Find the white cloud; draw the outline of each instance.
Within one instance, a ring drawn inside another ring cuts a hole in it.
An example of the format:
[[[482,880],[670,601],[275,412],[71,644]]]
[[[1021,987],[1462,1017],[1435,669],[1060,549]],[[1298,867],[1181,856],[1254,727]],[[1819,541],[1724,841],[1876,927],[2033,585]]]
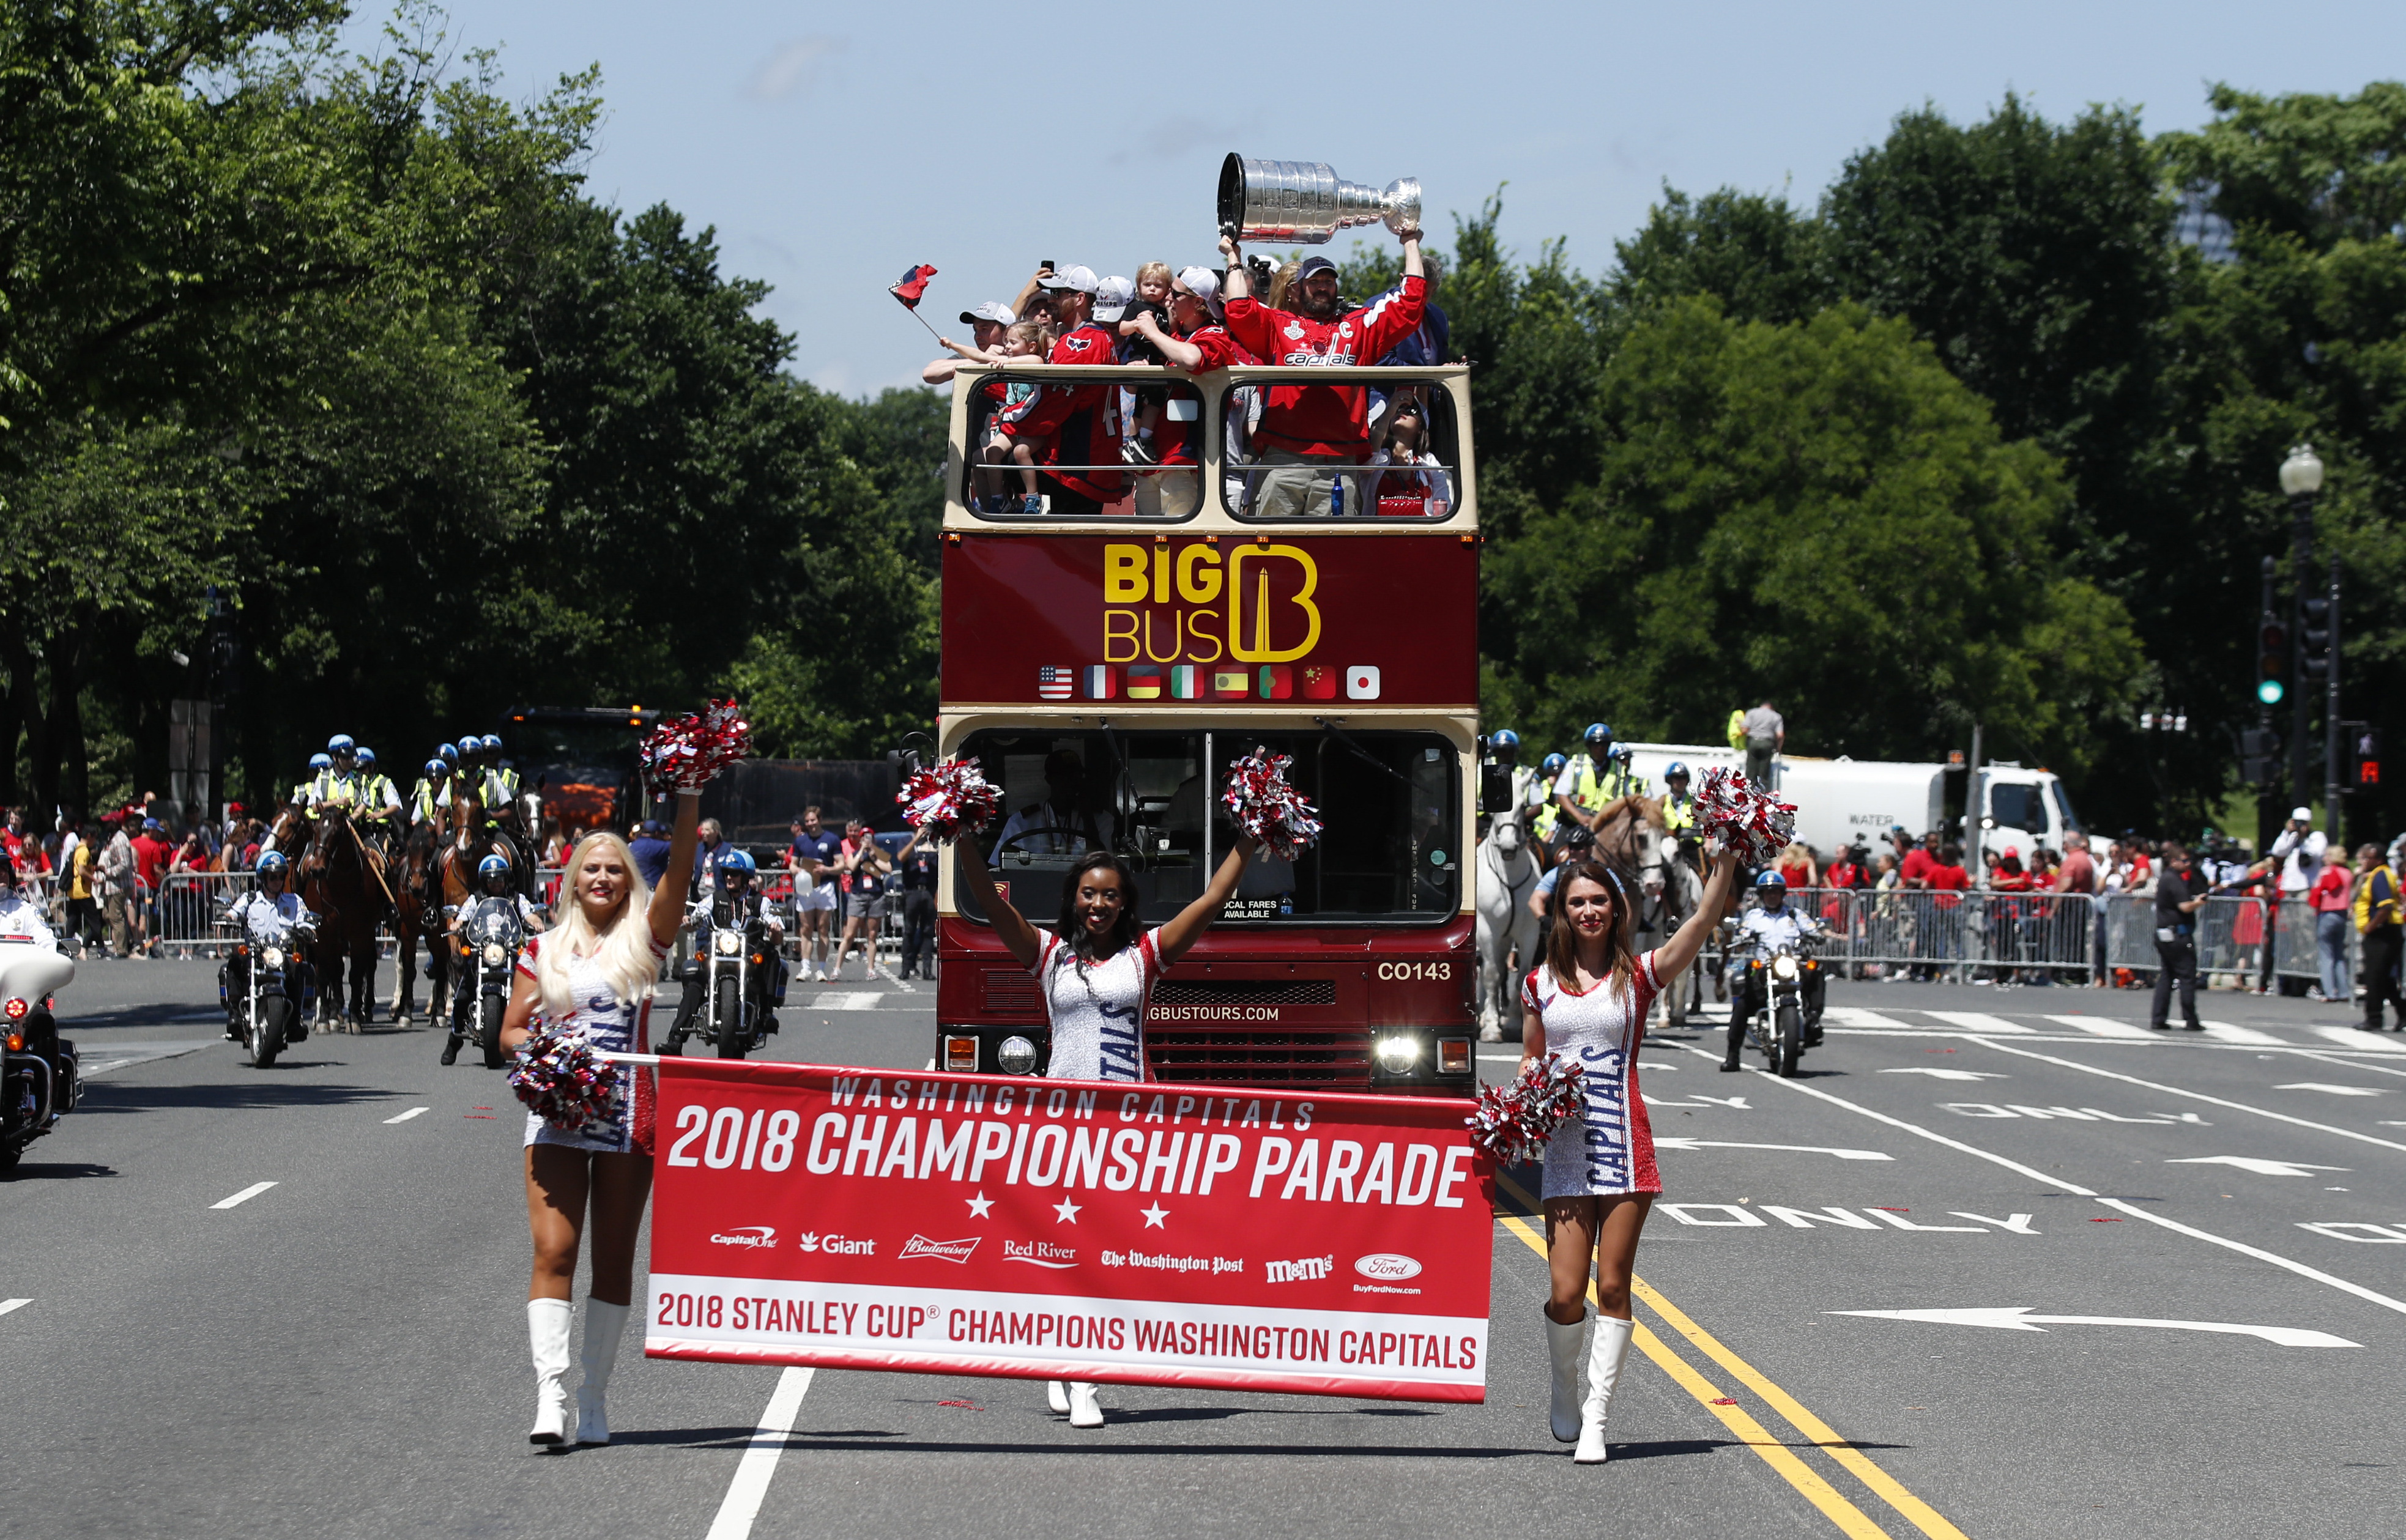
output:
[[[757,69],[746,91],[755,100],[776,101],[799,94],[817,83],[827,61],[848,49],[847,39],[815,35],[784,44]]]

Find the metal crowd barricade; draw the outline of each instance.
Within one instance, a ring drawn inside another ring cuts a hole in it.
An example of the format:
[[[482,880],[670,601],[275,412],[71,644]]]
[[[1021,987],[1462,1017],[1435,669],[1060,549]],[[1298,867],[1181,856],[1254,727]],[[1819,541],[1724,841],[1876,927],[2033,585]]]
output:
[[[214,922],[233,898],[255,887],[255,875],[250,872],[189,872],[163,873],[155,897],[156,933],[163,949],[196,951],[210,956],[222,954],[233,943],[233,934],[217,926]]]

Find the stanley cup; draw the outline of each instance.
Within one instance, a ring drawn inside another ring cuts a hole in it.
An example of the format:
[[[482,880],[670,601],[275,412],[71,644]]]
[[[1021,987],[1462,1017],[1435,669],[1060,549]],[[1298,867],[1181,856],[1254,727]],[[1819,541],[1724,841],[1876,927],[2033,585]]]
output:
[[[1221,231],[1240,240],[1263,240],[1319,244],[1329,242],[1340,229],[1380,221],[1396,233],[1419,225],[1422,191],[1417,178],[1398,178],[1380,191],[1339,178],[1328,164],[1246,159],[1231,152],[1224,162],[1218,191],[1218,214]]]

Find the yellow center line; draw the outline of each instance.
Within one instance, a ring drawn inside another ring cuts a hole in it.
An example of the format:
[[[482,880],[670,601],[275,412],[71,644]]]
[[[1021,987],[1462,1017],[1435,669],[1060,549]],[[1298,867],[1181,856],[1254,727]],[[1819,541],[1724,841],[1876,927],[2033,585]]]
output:
[[[1749,1448],[1852,1540],[1892,1540],[1880,1527],[1774,1435],[1641,1322],[1636,1324],[1632,1339],[1640,1349],[1730,1430],[1739,1443]],[[1519,1217],[1507,1215],[1498,1217],[1542,1258],[1546,1255],[1544,1238]],[[1592,1304],[1595,1296],[1592,1282],[1587,1294]]]

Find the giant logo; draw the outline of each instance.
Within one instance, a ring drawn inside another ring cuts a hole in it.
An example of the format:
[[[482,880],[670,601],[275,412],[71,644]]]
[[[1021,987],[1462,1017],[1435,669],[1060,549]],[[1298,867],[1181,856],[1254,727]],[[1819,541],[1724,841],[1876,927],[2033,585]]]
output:
[[[1103,657],[1108,664],[1284,664],[1310,654],[1322,636],[1322,615],[1314,599],[1319,576],[1316,563],[1303,548],[1284,544],[1231,544],[1226,551],[1203,540],[1179,545],[1111,543],[1104,545]]]

